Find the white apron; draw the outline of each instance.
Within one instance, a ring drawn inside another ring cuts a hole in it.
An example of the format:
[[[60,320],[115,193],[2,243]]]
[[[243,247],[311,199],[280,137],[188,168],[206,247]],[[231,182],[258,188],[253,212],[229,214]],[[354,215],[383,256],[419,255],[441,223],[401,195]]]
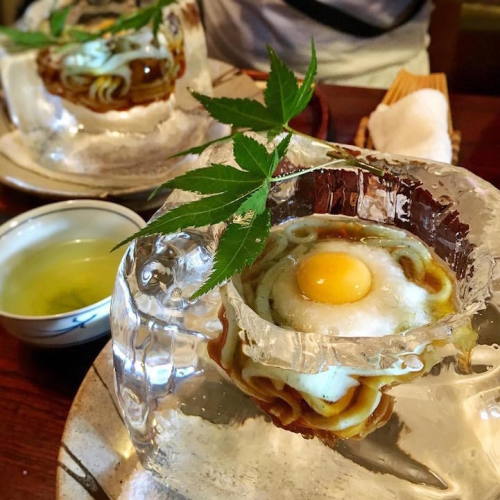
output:
[[[427,2],[412,19],[396,29],[375,37],[363,38],[343,33],[317,22],[279,0],[204,0],[203,5],[209,51],[209,56],[227,61],[238,67],[268,71],[266,44],[271,45],[286,62],[300,75],[305,72],[310,55],[310,39],[314,37],[318,54],[318,80],[328,83],[386,88],[390,85],[399,70],[403,68],[418,74],[429,73],[429,64],[427,50],[429,38],[427,33],[432,3]],[[329,4],[374,25],[383,27],[389,24],[400,6],[407,3],[403,0],[323,0],[324,4]]]

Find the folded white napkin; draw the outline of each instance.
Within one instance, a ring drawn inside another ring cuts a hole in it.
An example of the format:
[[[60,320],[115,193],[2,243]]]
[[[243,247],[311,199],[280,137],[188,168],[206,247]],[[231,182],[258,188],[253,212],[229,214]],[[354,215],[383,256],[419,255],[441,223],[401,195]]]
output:
[[[418,157],[447,163],[451,163],[452,157],[452,151],[451,142],[448,130],[448,103],[443,93],[433,89],[421,89],[410,94],[391,105],[380,104],[370,116],[368,124],[369,131],[375,147],[379,151]]]

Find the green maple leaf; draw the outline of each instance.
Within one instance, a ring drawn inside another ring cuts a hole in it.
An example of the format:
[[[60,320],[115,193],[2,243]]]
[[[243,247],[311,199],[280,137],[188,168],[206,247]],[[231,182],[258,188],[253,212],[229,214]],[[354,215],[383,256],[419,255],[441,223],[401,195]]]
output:
[[[280,122],[265,106],[256,100],[236,98],[212,98],[196,92],[191,93],[207,110],[211,116],[222,123],[229,124],[237,127],[248,128],[257,131],[267,130],[279,126]]]
[[[205,149],[211,145],[216,143],[225,141],[233,138],[235,134],[229,134],[231,135],[224,136],[210,141],[198,146],[193,147],[189,149],[182,151],[171,156],[168,158],[175,158],[183,156],[189,154],[201,154]]]
[[[142,9],[131,15],[118,18],[116,22],[108,28],[105,29],[100,32],[101,34],[110,33],[116,33],[129,30],[139,30],[150,23],[153,19],[157,10],[156,7],[150,7],[148,8]]]
[[[275,163],[276,162],[275,166],[276,168],[278,164],[280,159],[285,157],[287,151],[292,137],[292,133],[288,133],[285,137],[277,146],[274,154],[278,156],[278,160],[274,159]],[[272,174],[274,173],[274,169],[271,173]]]
[[[163,15],[161,11],[162,10],[157,10],[154,14],[152,19],[153,25],[153,34],[156,41],[158,34],[163,18]]]
[[[179,156],[188,153],[198,154],[211,144],[229,139],[233,139],[233,155],[238,167],[214,163],[208,167],[188,172],[163,184],[162,188],[177,189],[209,196],[173,209],[152,222],[145,228],[128,239],[123,244],[137,237],[159,233],[166,234],[185,229],[223,222],[227,225],[216,250],[212,272],[206,281],[191,298],[197,298],[222,283],[254,262],[263,249],[270,230],[270,213],[266,205],[271,185],[325,167],[321,165],[277,177],[273,176],[281,159],[285,157],[293,131],[287,123],[297,114],[304,110],[313,95],[317,63],[315,48],[312,42],[311,60],[301,85],[291,71],[272,49],[268,49],[271,65],[271,70],[265,94],[265,104],[249,99],[212,98],[192,91],[193,96],[203,105],[212,117],[237,129],[232,134],[176,154]],[[241,129],[264,132],[270,141],[284,131],[288,133],[272,151],[254,139],[241,133]],[[355,166],[374,172],[373,167],[350,158]],[[345,155],[329,163],[347,161]]]
[[[114,24],[100,32],[101,36],[107,33],[117,33],[121,31],[133,30],[137,31],[151,23],[153,28],[153,33],[156,38],[160,25],[163,20],[163,14],[162,9],[170,4],[177,3],[177,0],[158,0],[154,5],[140,9],[130,15],[120,17]]]
[[[270,185],[269,182],[265,182],[260,185],[260,187],[253,192],[241,205],[237,210],[235,215],[244,215],[250,212],[254,214],[260,214],[264,212],[266,208],[267,198],[269,194]]]
[[[42,48],[50,46],[54,44],[54,39],[45,33],[38,31],[24,31],[14,28],[4,26],[0,26],[0,33],[8,36],[11,41],[20,48],[26,49],[37,48]]]
[[[162,215],[151,222],[144,228],[130,237],[118,244],[115,249],[131,241],[136,238],[156,234],[170,234],[191,227],[200,227],[225,221],[231,217],[239,207],[248,197],[252,193],[244,190],[239,192],[233,190],[227,192],[218,194],[197,200],[177,207]]]
[[[50,34],[39,31],[25,31],[0,25],[0,33],[7,36],[17,49],[38,49],[53,46],[62,46],[73,43],[83,43],[97,39],[107,34],[114,34],[124,31],[133,30],[137,31],[151,23],[155,39],[163,18],[162,8],[177,2],[179,0],[159,0],[154,4],[148,7],[138,9],[131,14],[120,17],[110,26],[96,33],[89,32],[79,28],[72,28],[65,30],[67,18],[72,6],[70,5],[53,11],[49,17],[49,24]]]
[[[282,139],[273,151],[269,152],[266,147],[255,140],[242,134],[235,134],[233,148],[234,158],[239,168],[221,164],[213,164],[207,167],[190,171],[165,183],[162,187],[170,189],[178,189],[208,196],[175,208],[157,218],[140,231],[118,245],[122,245],[138,237],[156,234],[167,234],[193,227],[200,227],[221,222],[229,223],[215,253],[213,271],[209,278],[193,297],[197,297],[216,286],[254,261],[262,249],[269,232],[269,214],[266,205],[273,174],[281,158],[285,156],[291,134]],[[240,240],[247,243],[239,246]],[[251,248],[246,246],[252,242]],[[232,255],[229,260],[226,255]]]
[[[233,156],[241,169],[237,169],[228,165],[218,164],[212,164],[208,167],[198,169],[188,172],[169,181],[156,188],[149,198],[153,198],[161,189],[180,189],[201,194],[216,194],[246,185],[249,191],[253,190],[252,198],[258,198],[259,194],[255,193],[263,184],[268,185],[269,177],[274,173],[280,158],[284,156],[290,140],[291,134],[287,135],[285,140],[281,141],[274,152],[268,153],[264,145],[240,133],[234,134]],[[262,189],[259,193],[263,193]]]
[[[314,42],[311,46],[311,60],[303,82],[300,86],[297,79],[287,65],[282,61],[270,46],[268,50],[271,64],[271,69],[264,94],[265,104],[253,99],[219,98],[214,98],[192,91],[193,96],[201,103],[212,117],[222,123],[230,125],[237,129],[251,130],[265,132],[270,141],[282,132],[291,130],[288,125],[289,121],[306,108],[314,92],[314,80],[317,70],[317,62]],[[234,138],[235,133],[180,152],[172,157],[178,157],[187,154],[199,154],[212,144]]]
[[[77,43],[85,43],[96,39],[101,36],[97,33],[92,33],[79,29],[74,28],[70,28],[67,32],[67,36],[73,41]]]
[[[263,250],[270,230],[271,219],[269,210],[265,210],[263,213],[254,216],[250,221],[241,223],[232,223],[228,225],[220,239],[217,251],[214,260],[214,264],[212,272],[207,280],[200,289],[193,294],[192,299],[199,297],[224,282],[231,277],[253,263]]]
[[[178,189],[203,194],[216,194],[233,190],[237,192],[247,189],[249,191],[260,186],[262,180],[260,176],[252,174],[246,171],[239,170],[231,166],[222,164],[211,164],[209,167],[193,170],[186,173],[165,183],[162,188],[171,189]]]
[[[50,31],[51,35],[56,38],[60,37],[63,33],[65,27],[66,21],[72,7],[73,6],[69,5],[68,6],[57,9],[51,12],[49,19]]]
[[[303,81],[296,95],[295,101],[294,112],[293,116],[295,116],[302,112],[308,105],[314,93],[314,82],[317,72],[317,59],[314,40],[311,43],[311,59]]]
[[[294,74],[278,56],[272,48],[268,46],[268,52],[271,65],[271,70],[264,95],[267,108],[271,113],[279,118],[280,123],[287,124],[292,117],[296,115],[296,101],[299,90],[297,80]]]
[[[251,172],[264,178],[271,176],[277,165],[279,158],[274,152],[269,154],[265,146],[251,138],[242,134],[238,134],[234,138],[233,152],[236,161],[241,168],[249,172]]]

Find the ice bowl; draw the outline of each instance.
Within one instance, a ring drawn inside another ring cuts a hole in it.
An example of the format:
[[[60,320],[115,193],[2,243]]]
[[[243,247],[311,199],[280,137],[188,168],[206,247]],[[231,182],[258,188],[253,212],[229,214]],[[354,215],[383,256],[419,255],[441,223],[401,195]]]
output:
[[[279,428],[212,360],[206,347],[221,334],[218,312],[222,301],[218,290],[193,301],[188,299],[209,274],[220,227],[194,228],[174,235],[145,237],[132,244],[121,266],[112,302],[112,334],[118,398],[128,428],[142,464],[159,478],[169,492],[189,498],[316,498],[411,499],[430,498],[493,499],[499,497],[499,440],[500,354],[498,347],[500,291],[500,192],[484,180],[459,167],[367,151],[355,151],[359,158],[383,170],[381,177],[344,163],[329,166],[331,147],[315,140],[295,136],[281,168],[285,172],[319,166],[324,167],[275,186],[268,201],[274,224],[313,214],[334,214],[384,224],[410,232],[426,243],[451,268],[457,279],[458,308],[455,314],[398,336],[354,338],[333,337],[278,328],[255,317],[238,300],[238,294],[229,284],[227,288],[239,310],[239,336],[245,355],[263,366],[313,374],[332,366],[368,368],[389,366],[423,342],[438,341],[449,345],[455,331],[471,321],[479,341],[469,354],[471,363],[461,364],[452,348],[426,376],[388,390],[396,403],[389,423],[361,440],[348,439],[327,443]],[[213,146],[200,157],[199,167],[212,163],[233,163],[230,144]],[[161,211],[167,210],[188,199],[185,193],[174,191]]]

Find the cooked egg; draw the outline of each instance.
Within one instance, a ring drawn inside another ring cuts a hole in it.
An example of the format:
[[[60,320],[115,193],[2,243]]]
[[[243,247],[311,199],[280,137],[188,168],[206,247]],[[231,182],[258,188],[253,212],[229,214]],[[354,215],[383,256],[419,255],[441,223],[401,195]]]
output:
[[[364,297],[370,289],[372,280],[369,268],[362,260],[346,253],[332,252],[323,252],[311,255],[303,259],[297,269],[297,281],[299,288],[304,295],[313,301],[334,304],[339,304],[355,302]]]
[[[340,366],[331,366],[325,371],[318,373],[308,374],[280,368],[267,366],[248,360],[242,372],[243,377],[247,379],[251,377],[267,377],[277,382],[288,385],[300,392],[331,402],[337,401],[345,395],[348,390],[359,385],[358,376],[396,376],[422,370],[423,366],[419,360],[412,366],[399,362],[390,368],[366,370]]]
[[[275,318],[278,323],[299,331],[351,337],[360,336],[383,336],[427,324],[431,319],[428,309],[429,296],[426,290],[407,279],[401,267],[386,249],[368,246],[362,243],[344,240],[329,240],[316,243],[311,250],[298,260],[289,259],[272,288],[271,296]]]

